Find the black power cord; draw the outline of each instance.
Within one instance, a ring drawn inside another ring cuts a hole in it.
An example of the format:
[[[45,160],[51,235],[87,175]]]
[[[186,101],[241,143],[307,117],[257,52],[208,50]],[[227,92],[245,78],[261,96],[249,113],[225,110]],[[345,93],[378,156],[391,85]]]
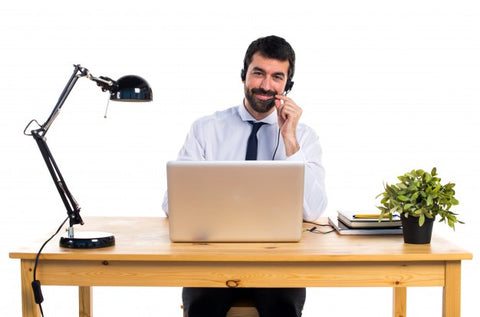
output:
[[[304,223],[307,223],[315,225],[315,226],[309,229],[305,229],[304,232],[309,232],[319,234],[327,234],[333,232],[335,229],[329,224],[324,224],[311,221],[304,221]],[[324,228],[329,228],[326,230],[319,230],[319,228],[317,227]]]
[[[40,281],[36,279],[36,273],[40,255],[46,245],[58,234],[69,218],[67,217],[58,228],[56,232],[48,239],[45,241],[39,250],[36,255],[34,267],[33,272],[33,280],[31,284],[32,286],[35,301],[39,306],[41,314],[42,317],[44,316],[42,305],[41,305],[44,299],[43,296],[41,289],[41,285]]]

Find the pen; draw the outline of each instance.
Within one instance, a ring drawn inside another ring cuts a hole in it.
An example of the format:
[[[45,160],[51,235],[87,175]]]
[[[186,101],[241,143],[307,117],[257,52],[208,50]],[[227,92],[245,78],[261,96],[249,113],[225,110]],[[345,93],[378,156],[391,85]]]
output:
[[[377,218],[381,215],[377,214],[357,214],[352,216],[354,217],[352,218]]]

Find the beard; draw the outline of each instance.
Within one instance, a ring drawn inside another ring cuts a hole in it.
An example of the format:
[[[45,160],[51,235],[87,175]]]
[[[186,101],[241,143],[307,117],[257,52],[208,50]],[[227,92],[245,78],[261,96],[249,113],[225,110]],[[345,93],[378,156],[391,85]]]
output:
[[[261,88],[255,88],[249,89],[245,86],[244,91],[245,89],[245,97],[253,110],[259,113],[266,113],[270,111],[274,107],[275,103],[275,97],[278,93],[272,90],[268,91]],[[259,94],[271,96],[272,98],[264,100],[256,97],[255,94]]]

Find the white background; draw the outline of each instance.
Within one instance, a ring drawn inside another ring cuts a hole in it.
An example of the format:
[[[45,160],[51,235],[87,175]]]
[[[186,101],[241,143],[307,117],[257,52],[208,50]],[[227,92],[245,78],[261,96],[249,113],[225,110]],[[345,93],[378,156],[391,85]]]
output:
[[[328,215],[340,208],[374,210],[384,182],[395,182],[397,176],[415,168],[430,169],[435,166],[443,180],[456,183],[457,196],[461,204],[455,209],[466,222],[453,231],[438,222],[433,230],[474,253],[474,260],[462,262],[462,316],[475,316],[477,309],[479,222],[478,218],[480,106],[480,10],[476,0],[425,0],[387,1],[383,0],[291,1],[75,1],[17,1],[4,2],[0,11],[0,154],[0,194],[1,230],[0,282],[2,295],[1,316],[21,316],[19,262],[8,258],[8,251],[46,232],[53,232],[66,215],[34,140],[21,134],[27,123],[34,118],[43,123],[53,108],[76,63],[86,67],[96,76],[107,76],[115,79],[128,74],[137,74],[148,80],[154,91],[154,102],[147,104],[111,103],[107,120],[103,118],[108,96],[91,82],[80,78],[48,135],[48,142],[70,188],[82,207],[82,216],[162,216],[161,203],[165,187],[165,162],[175,158],[194,118],[241,103],[243,91],[240,75],[244,53],[251,41],[261,36],[275,34],[286,38],[298,53],[295,85],[290,95],[304,110],[303,121],[318,131],[323,149],[329,199]],[[104,288],[94,288],[94,316],[180,316],[180,288]],[[309,290],[304,316],[387,316],[391,314],[391,289],[322,288]],[[408,316],[440,316],[441,288],[415,288],[408,291]],[[74,287],[44,287],[46,316],[75,316],[77,298]]]

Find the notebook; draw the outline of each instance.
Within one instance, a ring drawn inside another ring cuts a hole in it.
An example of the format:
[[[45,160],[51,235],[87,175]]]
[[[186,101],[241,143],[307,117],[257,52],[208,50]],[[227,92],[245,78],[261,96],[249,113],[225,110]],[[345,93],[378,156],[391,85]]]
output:
[[[335,229],[338,234],[343,235],[383,235],[398,234],[402,234],[403,232],[402,227],[388,227],[366,228],[353,228],[349,227],[342,222],[338,217],[335,219],[329,216],[329,224]]]
[[[176,242],[291,242],[300,240],[302,229],[304,181],[304,162],[270,161],[169,161],[167,165],[167,177],[169,212],[169,228],[171,241]]]
[[[380,222],[379,219],[380,213],[370,212],[355,212],[351,211],[339,210],[337,215],[338,219],[344,224],[350,228],[355,228],[359,229],[368,228],[388,228],[401,227],[402,224],[399,216],[394,215],[391,222],[387,215]]]

